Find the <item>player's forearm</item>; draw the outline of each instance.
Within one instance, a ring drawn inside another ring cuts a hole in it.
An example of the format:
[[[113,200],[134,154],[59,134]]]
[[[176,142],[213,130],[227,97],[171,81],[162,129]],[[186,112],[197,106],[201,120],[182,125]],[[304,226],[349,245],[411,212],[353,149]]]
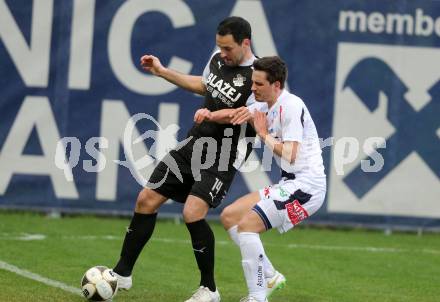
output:
[[[227,124],[231,123],[231,114],[236,110],[234,109],[222,109],[220,110],[211,112],[212,115],[211,116],[210,120],[211,122],[215,122],[221,124]]]
[[[181,73],[168,68],[163,68],[158,75],[168,81],[182,88],[201,95],[205,95],[206,91],[205,85],[203,84],[201,76],[197,76],[184,74]]]
[[[279,156],[285,160],[290,163],[294,163],[297,153],[298,143],[294,142],[281,142],[275,138],[268,134],[264,134],[260,135],[259,133],[259,135],[263,141],[273,152],[275,154]]]

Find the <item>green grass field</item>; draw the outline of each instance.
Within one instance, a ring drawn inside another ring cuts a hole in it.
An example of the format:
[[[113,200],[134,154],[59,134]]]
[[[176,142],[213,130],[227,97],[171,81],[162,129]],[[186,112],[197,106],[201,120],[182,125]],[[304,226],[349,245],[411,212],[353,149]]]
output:
[[[301,227],[282,236],[273,230],[262,237],[267,253],[276,267],[287,277],[287,286],[273,295],[269,301],[315,302],[322,301],[354,302],[365,301],[440,301],[440,236],[436,234],[423,234],[395,233],[388,236],[381,232],[354,230],[334,230]],[[49,218],[35,214],[17,214],[0,212],[0,301],[85,301],[80,296],[60,288],[24,277],[5,268],[7,264],[52,280],[77,288],[84,272],[90,267],[97,265],[113,266],[118,257],[128,219],[85,217],[73,217],[58,219]],[[119,292],[114,301],[143,301],[185,301],[198,286],[198,274],[186,226],[169,221],[161,221],[157,224],[153,239],[140,256],[134,272],[134,286],[129,292]],[[247,293],[241,268],[239,251],[218,223],[211,223],[217,239],[216,262],[216,279],[223,301],[237,301]]]

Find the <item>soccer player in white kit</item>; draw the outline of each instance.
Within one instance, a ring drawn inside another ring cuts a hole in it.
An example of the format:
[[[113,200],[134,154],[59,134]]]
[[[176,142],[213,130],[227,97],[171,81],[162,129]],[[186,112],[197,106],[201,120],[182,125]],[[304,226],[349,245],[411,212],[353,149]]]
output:
[[[273,228],[277,228],[280,233],[284,233],[316,212],[322,205],[325,197],[326,187],[326,179],[317,130],[308,110],[304,103],[300,98],[284,89],[284,85],[287,75],[287,69],[285,64],[278,56],[261,58],[254,62],[254,69],[252,77],[252,89],[258,102],[250,106],[234,117],[232,122],[239,123],[250,121],[261,139],[273,152],[281,169],[281,178],[278,183],[249,194],[241,198],[225,209],[222,215],[222,222],[230,222],[225,228],[230,227],[234,219],[240,218],[238,225],[238,239],[242,256],[242,264],[249,292],[248,296],[240,300],[244,302],[267,302],[268,290],[268,283],[264,276],[267,269],[264,265],[270,264],[265,253],[259,234]]]

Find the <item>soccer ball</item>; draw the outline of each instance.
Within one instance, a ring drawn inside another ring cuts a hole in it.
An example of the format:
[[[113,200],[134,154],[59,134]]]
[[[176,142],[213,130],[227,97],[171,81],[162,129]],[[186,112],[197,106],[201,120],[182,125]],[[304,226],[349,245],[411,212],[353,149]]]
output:
[[[87,270],[82,278],[81,285],[82,292],[86,299],[93,301],[108,301],[116,295],[118,287],[118,279],[110,269],[104,266],[96,266]]]

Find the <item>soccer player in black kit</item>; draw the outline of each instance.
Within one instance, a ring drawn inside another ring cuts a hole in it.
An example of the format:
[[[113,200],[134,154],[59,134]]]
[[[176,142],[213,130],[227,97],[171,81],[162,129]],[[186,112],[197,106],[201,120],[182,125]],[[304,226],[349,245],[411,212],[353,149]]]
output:
[[[216,43],[219,49],[211,58],[206,66],[202,76],[197,76],[182,74],[164,67],[158,58],[149,54],[141,57],[141,65],[143,69],[180,87],[205,97],[204,105],[194,115],[195,124],[189,132],[187,137],[192,137],[187,144],[180,148],[170,151],[156,167],[149,180],[149,184],[162,184],[143,188],[138,196],[132,220],[125,236],[120,259],[113,269],[119,280],[119,288],[128,289],[132,286],[131,274],[135,262],[144,246],[150,238],[153,232],[159,207],[169,199],[184,203],[183,217],[191,236],[195,256],[201,275],[200,286],[186,302],[217,302],[221,299],[214,280],[214,234],[205,219],[209,209],[218,207],[228,190],[238,167],[237,165],[251,150],[245,146],[244,151],[237,148],[242,127],[230,124],[231,118],[255,100],[251,92],[252,65],[255,57],[251,49],[251,27],[247,21],[239,17],[228,17],[217,26]],[[211,167],[203,169],[194,166],[191,159],[194,153],[207,158],[207,144],[200,144],[200,138],[208,138],[216,143],[216,157]],[[177,164],[181,175],[175,175],[168,166],[167,157],[172,157]],[[222,141],[229,137],[228,146],[222,148]],[[194,176],[193,170],[200,171]],[[247,136],[256,135],[247,132]]]

